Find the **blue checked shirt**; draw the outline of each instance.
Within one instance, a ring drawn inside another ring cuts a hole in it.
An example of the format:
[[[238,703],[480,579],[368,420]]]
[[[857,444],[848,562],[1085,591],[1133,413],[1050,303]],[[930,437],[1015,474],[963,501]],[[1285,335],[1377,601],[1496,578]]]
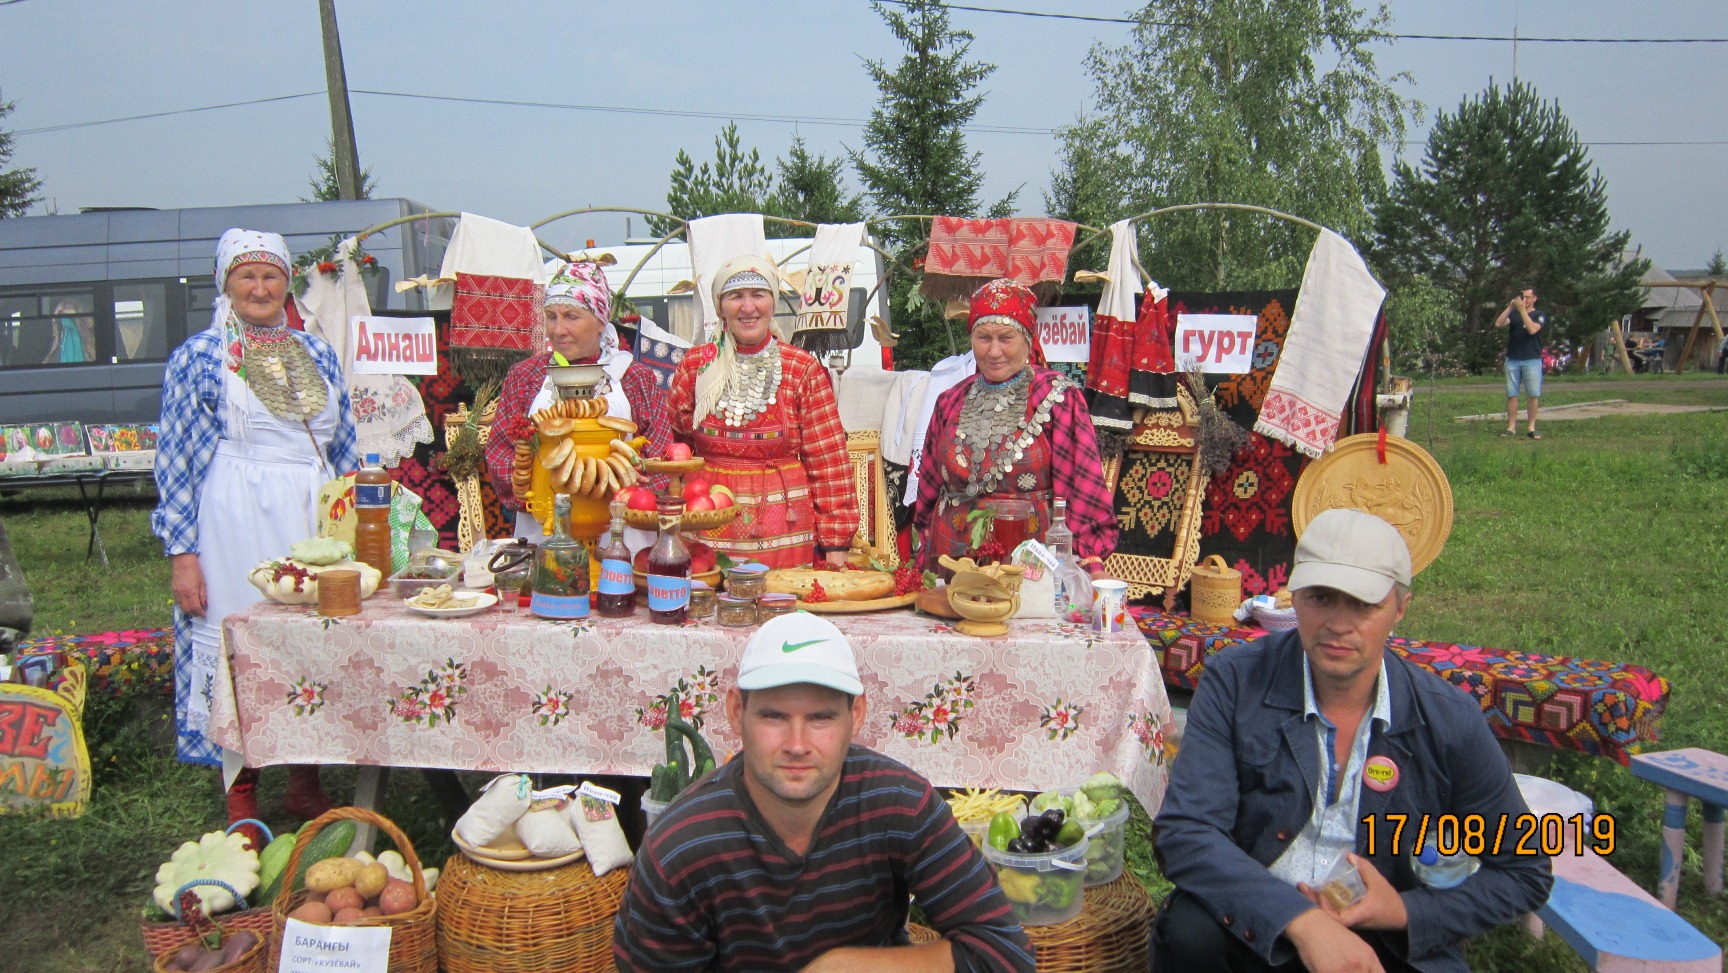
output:
[[[160,501],[152,516],[152,531],[163,543],[166,556],[198,552],[198,505],[205,476],[223,433],[223,337],[220,331],[205,330],[188,338],[171,356],[165,379],[155,475]],[[295,332],[306,345],[318,369],[338,399],[339,417],[336,432],[326,450],[331,469],[339,474],[359,468],[356,430],[350,401],[339,360],[331,347],[316,336]]]

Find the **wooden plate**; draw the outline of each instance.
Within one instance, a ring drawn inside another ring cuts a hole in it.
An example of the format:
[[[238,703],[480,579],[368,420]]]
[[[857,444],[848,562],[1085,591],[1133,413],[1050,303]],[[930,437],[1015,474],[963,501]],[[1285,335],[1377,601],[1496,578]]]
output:
[[[695,457],[688,460],[674,460],[646,458],[642,459],[642,468],[645,473],[653,475],[664,474],[673,474],[693,472],[702,469],[705,465],[705,460],[700,457]]]
[[[683,516],[683,528],[688,531],[704,531],[716,529],[728,525],[738,516],[739,510],[735,506],[718,510],[708,511],[686,511]],[[626,523],[630,526],[645,530],[658,530],[658,511],[629,509],[625,515]]]
[[[820,614],[845,614],[869,612],[899,608],[911,605],[919,598],[918,592],[864,601],[834,601],[811,603],[800,600],[796,603],[798,609]]]
[[[1386,464],[1379,463],[1377,451],[1378,434],[1366,433],[1339,440],[1332,451],[1306,468],[1293,491],[1292,522],[1298,538],[1312,519],[1327,509],[1350,508],[1377,515],[1399,529],[1410,549],[1413,573],[1419,573],[1441,553],[1453,523],[1453,498],[1446,476],[1435,460],[1419,446],[1401,437],[1387,436]]]
[[[494,857],[495,846],[490,845],[477,848],[469,844],[453,831],[452,839],[463,853],[478,863],[491,868],[506,871],[524,872],[550,869],[567,865],[586,856],[583,848],[566,855],[552,858],[539,858],[529,855],[512,833],[498,840],[512,842],[524,857]]]
[[[475,846],[465,840],[453,828],[452,839],[464,852],[474,856],[498,860],[521,860],[533,857],[531,852],[519,841],[513,828],[484,846]]]

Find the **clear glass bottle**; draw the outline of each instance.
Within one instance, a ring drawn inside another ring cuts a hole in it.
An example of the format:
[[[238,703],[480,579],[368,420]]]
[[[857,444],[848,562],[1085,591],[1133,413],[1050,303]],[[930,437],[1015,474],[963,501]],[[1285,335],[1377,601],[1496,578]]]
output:
[[[1050,524],[1045,533],[1045,544],[1057,561],[1057,567],[1054,573],[1054,605],[1058,618],[1063,617],[1069,609],[1070,598],[1067,589],[1071,581],[1071,573],[1067,570],[1069,563],[1074,560],[1072,533],[1066,524],[1066,500],[1055,496]]]
[[[684,502],[680,497],[661,497],[658,502],[659,537],[650,553],[647,570],[648,598],[651,620],[659,624],[679,624],[687,619],[689,611],[691,556],[681,537],[681,530]]]
[[[590,612],[589,589],[590,573],[588,547],[570,535],[567,529],[571,506],[570,495],[561,493],[555,499],[554,534],[540,545],[532,584],[531,611],[542,617],[554,619],[586,618]]]
[[[608,617],[625,617],[633,614],[636,597],[631,555],[623,540],[626,504],[614,499],[609,506],[611,520],[609,541],[598,553],[600,572],[597,590],[597,610],[600,615]]]

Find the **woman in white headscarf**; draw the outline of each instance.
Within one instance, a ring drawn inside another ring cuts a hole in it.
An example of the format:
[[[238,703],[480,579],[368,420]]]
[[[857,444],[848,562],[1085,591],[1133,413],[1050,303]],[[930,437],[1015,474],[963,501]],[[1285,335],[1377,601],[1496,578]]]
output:
[[[844,563],[859,521],[850,457],[828,371],[808,352],[781,341],[772,330],[780,279],[772,260],[745,255],[723,264],[714,277],[713,298],[724,328],[716,342],[690,349],[673,376],[668,404],[673,433],[707,461],[705,474],[731,489],[741,513],[731,524],[703,535],[718,551],[775,567],[809,567],[817,557],[837,566]]]
[[[323,340],[288,327],[286,311],[291,271],[287,244],[278,234],[230,228],[218,242],[214,283],[220,288],[210,327],[188,338],[171,356],[165,378],[155,474],[160,500],[151,524],[171,561],[176,633],[175,680],[179,756],[187,762],[219,764],[226,756],[206,735],[223,618],[256,602],[259,596],[246,577],[259,561],[284,556],[293,543],[318,534],[318,491],[325,482],[358,468],[355,423],[339,360]],[[293,767],[284,807],[291,813],[311,818],[330,808],[313,766]],[[243,770],[228,794],[230,821],[256,817],[256,770]]]
[[[633,421],[647,442],[643,455],[661,457],[670,441],[663,394],[656,387],[652,372],[621,348],[620,337],[611,321],[612,291],[601,267],[590,260],[568,263],[555,274],[545,289],[543,351],[510,367],[502,386],[484,456],[494,489],[508,510],[516,510],[516,536],[538,542],[544,535],[537,520],[525,510],[512,485],[515,444],[535,433],[526,417],[556,402],[556,393],[546,373],[557,354],[569,364],[600,364],[606,374],[598,390],[608,400],[608,415]],[[652,543],[652,534],[627,530],[626,542],[633,551]]]

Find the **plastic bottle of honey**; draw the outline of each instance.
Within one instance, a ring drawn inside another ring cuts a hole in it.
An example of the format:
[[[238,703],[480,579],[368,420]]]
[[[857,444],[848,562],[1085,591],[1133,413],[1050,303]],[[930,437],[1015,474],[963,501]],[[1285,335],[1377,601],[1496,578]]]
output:
[[[357,559],[374,567],[387,577],[393,574],[390,527],[388,521],[392,487],[392,480],[388,472],[382,467],[378,453],[368,453],[362,467],[355,476],[354,501],[357,520],[355,535],[355,547]]]

